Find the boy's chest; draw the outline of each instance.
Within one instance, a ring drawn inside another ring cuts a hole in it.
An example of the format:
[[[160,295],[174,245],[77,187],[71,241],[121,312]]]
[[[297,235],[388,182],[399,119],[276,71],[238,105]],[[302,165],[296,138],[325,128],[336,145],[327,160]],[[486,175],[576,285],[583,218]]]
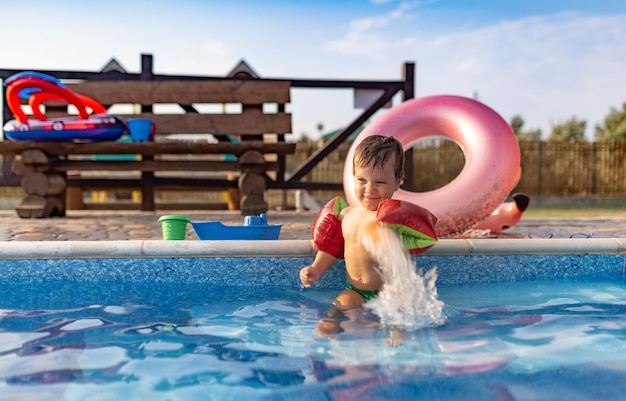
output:
[[[345,242],[350,242],[358,240],[359,235],[364,231],[364,227],[376,220],[376,211],[362,211],[358,209],[350,212],[345,215],[342,220],[342,230]]]

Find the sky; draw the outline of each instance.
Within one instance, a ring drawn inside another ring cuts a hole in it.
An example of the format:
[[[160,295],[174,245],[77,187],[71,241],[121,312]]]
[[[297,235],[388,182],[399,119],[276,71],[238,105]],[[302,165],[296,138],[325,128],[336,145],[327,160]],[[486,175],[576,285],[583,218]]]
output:
[[[524,129],[542,129],[545,138],[554,126],[575,117],[587,122],[587,139],[592,139],[595,125],[601,124],[612,108],[621,108],[626,99],[626,1],[620,0],[360,0],[318,0],[314,1],[280,0],[111,0],[100,2],[65,0],[0,0],[2,10],[0,68],[32,70],[74,70],[99,71],[113,57],[129,72],[140,72],[140,54],[153,54],[155,73],[224,76],[243,58],[262,78],[344,79],[353,80],[400,80],[404,61],[416,62],[416,97],[450,94],[476,98],[496,111],[507,121],[517,114],[525,121]],[[354,108],[351,90],[292,90],[292,102],[288,109],[293,115],[293,140],[305,133],[311,138],[347,126],[361,111]]]

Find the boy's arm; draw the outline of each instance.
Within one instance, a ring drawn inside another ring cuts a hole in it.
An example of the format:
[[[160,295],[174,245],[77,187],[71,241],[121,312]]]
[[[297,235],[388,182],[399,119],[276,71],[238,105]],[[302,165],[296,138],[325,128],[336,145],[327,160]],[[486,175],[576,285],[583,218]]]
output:
[[[312,226],[312,233],[313,241],[317,249],[332,256],[336,259],[343,258],[344,246],[344,241],[342,232],[341,219],[342,211],[348,207],[346,202],[343,198],[337,197],[327,203],[319,212]]]
[[[304,287],[308,288],[320,278],[333,264],[337,259],[337,258],[327,253],[322,251],[318,251],[315,258],[314,262],[309,266],[302,268],[300,272],[300,278],[302,283]]]
[[[377,211],[377,219],[400,233],[404,247],[412,254],[417,254],[422,252],[434,245],[437,241],[437,237],[435,229],[437,218],[428,210],[412,203],[393,199],[389,199],[381,202]]]
[[[342,210],[348,206],[345,200],[338,196],[327,203],[318,214],[312,227],[312,235],[314,244],[318,250],[314,262],[309,266],[304,267],[300,271],[300,278],[304,287],[309,287],[319,279],[334,263],[339,258],[343,258],[344,239],[343,239],[340,216]]]

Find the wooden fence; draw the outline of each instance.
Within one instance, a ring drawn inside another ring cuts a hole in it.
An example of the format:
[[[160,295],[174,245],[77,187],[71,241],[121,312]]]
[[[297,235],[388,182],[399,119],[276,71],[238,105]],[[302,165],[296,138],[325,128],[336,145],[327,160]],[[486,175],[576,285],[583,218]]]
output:
[[[626,197],[626,142],[587,143],[520,142],[522,175],[518,184],[512,192],[521,191],[533,197],[558,198],[563,197],[578,198],[611,197],[622,198]],[[413,186],[415,191],[428,191],[444,186],[455,178],[463,167],[464,157],[460,147],[448,141],[426,145],[419,144],[413,148],[413,161],[414,165]],[[343,168],[346,154],[350,144],[343,143],[318,164],[310,173],[303,177],[302,182],[311,181],[333,183],[341,183],[343,179]],[[270,207],[293,208],[295,200],[292,191],[271,189],[267,200]],[[287,156],[287,170],[309,158],[319,148],[311,144],[298,143],[295,154]],[[322,201],[344,193],[340,190],[318,190],[310,190],[313,197]],[[194,192],[184,196],[199,202],[215,201],[214,197],[223,196],[214,192],[198,194]],[[17,188],[0,188],[0,198],[2,198],[2,190],[13,190],[4,196],[12,196],[21,189]]]
[[[584,143],[542,142],[520,142],[522,177],[513,192],[523,192],[533,196],[558,197],[626,197],[626,142]],[[413,149],[413,187],[415,191],[423,192],[442,187],[454,179],[463,168],[464,158],[462,151],[456,144],[447,141],[416,145]],[[321,182],[341,182],[345,157],[349,144],[345,143],[320,163],[303,181],[309,180]],[[295,155],[289,156],[288,163],[300,162],[316,150],[313,144],[299,143]],[[326,199],[340,193],[336,191],[318,191],[311,191],[315,198]]]

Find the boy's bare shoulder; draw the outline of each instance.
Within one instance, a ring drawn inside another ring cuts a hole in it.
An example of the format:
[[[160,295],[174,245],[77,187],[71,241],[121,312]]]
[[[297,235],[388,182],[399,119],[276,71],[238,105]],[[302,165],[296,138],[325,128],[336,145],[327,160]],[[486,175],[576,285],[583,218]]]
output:
[[[376,213],[368,210],[358,205],[353,206],[349,206],[341,211],[340,218],[344,223],[344,219],[349,221],[349,225],[350,224],[360,225],[359,224],[372,219],[375,219]]]
[[[341,210],[338,217],[341,220],[350,213],[354,211],[357,206],[348,206]]]

